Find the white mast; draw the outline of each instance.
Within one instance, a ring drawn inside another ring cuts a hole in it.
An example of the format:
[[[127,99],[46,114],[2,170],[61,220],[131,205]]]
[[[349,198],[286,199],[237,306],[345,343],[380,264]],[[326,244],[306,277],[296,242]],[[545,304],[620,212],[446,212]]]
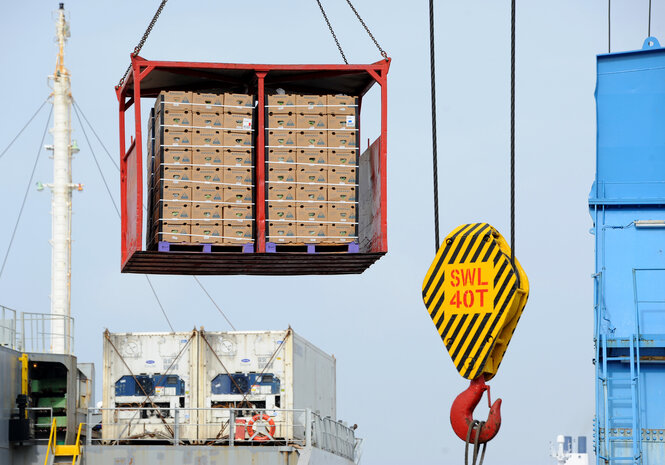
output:
[[[72,352],[71,341],[70,309],[71,297],[70,281],[71,275],[71,209],[72,191],[71,160],[72,156],[71,135],[71,102],[70,75],[64,64],[64,47],[69,34],[69,25],[65,17],[64,4],[60,3],[57,13],[56,36],[59,48],[55,72],[50,78],[53,82],[53,96],[54,126],[52,130],[53,140],[53,164],[54,182],[50,185],[52,192],[52,273],[51,296],[51,353],[67,354]]]

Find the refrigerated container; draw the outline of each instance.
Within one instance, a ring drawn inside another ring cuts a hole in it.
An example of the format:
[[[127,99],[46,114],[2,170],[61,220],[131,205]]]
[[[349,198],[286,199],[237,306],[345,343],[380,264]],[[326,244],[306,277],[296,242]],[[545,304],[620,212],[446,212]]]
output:
[[[178,423],[182,426],[178,434],[185,440],[198,438],[196,410],[186,410],[198,407],[196,383],[198,371],[198,332],[154,333],[111,333],[107,331],[104,338],[103,353],[103,384],[102,437],[106,440],[116,440],[142,438],[156,440],[173,437],[176,409],[182,409]]]
[[[267,414],[275,423],[275,433],[271,435],[274,439],[304,439],[304,409],[310,409],[324,417],[336,418],[336,360],[290,329],[283,331],[259,331],[201,332],[200,351],[199,396],[202,417],[199,435],[201,440],[209,440],[218,436],[221,427],[230,420],[230,409],[235,409],[234,414],[236,420],[249,423],[258,415]]]

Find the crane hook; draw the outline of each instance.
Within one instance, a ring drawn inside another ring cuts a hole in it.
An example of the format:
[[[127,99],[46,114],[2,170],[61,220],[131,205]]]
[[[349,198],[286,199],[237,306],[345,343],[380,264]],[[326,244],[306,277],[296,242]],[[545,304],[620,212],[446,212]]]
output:
[[[485,382],[484,376],[481,375],[470,382],[470,386],[464,391],[458,395],[451,406],[450,419],[452,427],[455,433],[460,439],[474,443],[485,443],[493,439],[500,429],[501,423],[501,416],[500,409],[502,400],[498,399],[491,405],[489,387]],[[474,429],[469,437],[469,429],[474,422],[473,415],[473,411],[480,401],[484,391],[488,391],[488,405],[490,409],[487,420],[478,432]],[[476,434],[480,434],[477,440]]]

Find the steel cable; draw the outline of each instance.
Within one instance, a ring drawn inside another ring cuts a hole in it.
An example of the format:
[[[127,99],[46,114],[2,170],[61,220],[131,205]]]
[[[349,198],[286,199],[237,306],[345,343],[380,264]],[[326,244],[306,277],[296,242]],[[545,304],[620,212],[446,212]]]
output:
[[[112,158],[108,150],[103,142],[96,132],[79,105],[74,101],[74,109],[91,152],[99,173],[105,186],[110,199],[118,216],[121,217],[121,214],[98,161],[80,118],[79,113],[95,135],[100,144],[112,161],[118,172],[120,171],[119,167]],[[194,278],[198,284],[214,305],[234,330],[235,328],[228,318],[200,281],[195,276]],[[173,328],[165,312],[165,310],[156,294],[153,286],[148,275],[145,275],[148,281],[162,312],[173,331]],[[147,210],[145,206],[143,206],[144,210]]]
[[[239,393],[243,393],[243,390],[238,384],[235,378],[231,376],[231,372],[227,369],[225,365],[215,351],[205,335],[205,333],[202,328],[200,333],[203,338],[204,342],[205,342],[216,359],[220,364],[232,383],[233,383]]]
[[[81,107],[80,107],[72,97],[72,100],[74,104],[88,125],[107,155],[110,160],[115,167],[118,172],[120,172],[120,169],[118,165],[112,157],[109,151],[101,139],[97,134],[93,127],[85,115]],[[120,218],[120,213],[116,203],[113,197],[110,193],[110,190],[103,175],[102,173],[102,178],[106,186],[117,213]],[[88,143],[98,168],[100,175],[102,172],[100,166],[98,163],[97,159],[94,155],[91,144],[88,139]],[[148,211],[144,204],[143,207],[144,211]],[[83,128],[84,133],[85,135],[85,131]],[[80,117],[79,120],[80,123]]]
[[[511,101],[510,106],[510,220],[511,242],[511,264],[515,269],[515,100],[516,88],[515,84],[516,38],[516,0],[511,0],[511,70],[510,97]],[[518,288],[520,284],[519,273],[516,270],[516,284]]]
[[[652,0],[649,0],[648,22],[648,37],[651,37],[651,28],[652,10]]]
[[[0,154],[0,158],[2,158],[10,148],[37,115],[47,102],[48,102],[49,98],[48,96],[44,101],[29,119],[23,127],[11,141],[8,145]]]
[[[3,260],[2,266],[0,269],[0,279],[4,271],[15,237],[17,230],[27,199],[34,176],[46,135],[48,131],[48,127],[53,110],[53,108],[51,107],[42,136],[32,169],[30,176],[19,212],[9,243],[8,247]]]
[[[608,0],[608,18],[607,16],[608,24],[608,53],[611,53],[611,0]]]
[[[220,364],[235,386],[239,393],[243,393],[244,390],[239,386],[215,351],[202,330],[201,331],[201,335],[214,356]],[[266,370],[272,363],[277,354],[279,353],[289,336],[291,336],[293,331],[290,326],[289,326],[283,339],[279,345],[275,350],[259,375],[259,379],[264,375]],[[249,391],[244,393],[243,398],[240,402],[240,404],[244,403],[247,399],[247,397],[251,391],[251,387],[256,386],[254,384],[249,387]]]
[[[292,330],[290,325],[286,332],[285,336],[280,343],[264,366],[264,367],[260,373],[258,378],[262,379],[267,369],[269,368],[276,356],[284,346],[287,340],[292,334]],[[242,402],[246,402],[247,398],[251,391],[251,388],[255,386],[254,384],[250,386],[248,391],[244,394]]]
[[[175,331],[171,323],[159,298],[151,281],[149,276],[147,274],[143,276],[145,276],[156,300],[172,332],[176,332]]]
[[[112,341],[108,329],[105,329],[104,335],[107,340],[127,369],[134,380],[136,384],[141,390],[146,397],[146,398],[141,405],[145,405],[145,401],[147,400],[155,410],[164,425],[171,435],[174,436],[174,433],[170,426],[169,426],[161,413],[161,409],[158,408],[153,401],[150,395],[146,391],[143,385],[138,380],[133,372],[120,352]],[[188,345],[187,343],[185,347]]]
[[[103,171],[94,152],[92,145],[79,115],[79,109],[78,105],[73,105],[74,110],[89,148],[96,166],[107,192],[109,197],[118,216],[120,219],[121,215],[120,210],[112,194],[108,183],[103,173]],[[148,275],[144,275],[147,280],[160,309],[164,316],[172,332],[175,332],[174,328],[171,323]],[[87,121],[89,126],[90,124],[86,118],[86,123]]]
[[[120,169],[116,161],[114,160],[109,151],[89,121],[81,108],[76,101],[72,98],[73,105],[76,107],[87,124],[104,150],[107,156],[114,166],[119,172]]]
[[[433,175],[434,207],[434,221],[435,243],[435,254],[438,250],[440,245],[439,226],[439,208],[438,167],[437,136],[436,111],[435,75],[435,57],[434,26],[433,0],[429,0],[430,39],[430,57],[431,79],[431,92],[432,136],[433,158]]]
[[[334,31],[323,7],[320,0],[316,0],[323,16],[326,23],[340,53],[342,57],[345,64],[348,64],[348,62],[340,44]]]
[[[94,150],[83,125],[76,105],[73,105],[74,112],[76,115],[89,148],[96,166],[110,199],[117,214],[120,218],[120,210],[112,194],[108,183],[107,182],[97,158],[95,154]]]
[[[203,291],[208,297],[219,312],[224,318],[234,331],[236,330],[235,326],[233,325],[226,315],[208,292],[203,286],[202,284],[196,276],[193,276],[194,280],[196,281]]]
[[[468,465],[469,447],[471,436],[472,431],[475,432],[473,453],[472,460],[472,465],[476,465],[478,457],[479,445],[479,439],[481,431],[485,424],[485,422],[474,420],[469,424],[469,426],[465,443],[465,465]],[[477,465],[482,465],[484,460],[487,443],[482,443],[482,452],[480,456],[480,460]]]

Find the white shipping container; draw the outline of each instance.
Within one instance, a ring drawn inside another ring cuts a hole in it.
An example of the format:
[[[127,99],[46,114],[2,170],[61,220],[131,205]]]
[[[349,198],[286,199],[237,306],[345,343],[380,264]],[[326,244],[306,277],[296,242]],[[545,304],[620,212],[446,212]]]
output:
[[[235,417],[235,424],[249,426],[260,417],[274,423],[274,432],[264,422],[262,431],[270,434],[251,437],[249,428],[237,427],[234,436],[235,441],[275,439],[304,440],[305,409],[310,409],[322,417],[336,418],[336,360],[290,330],[280,331],[241,331],[219,332],[195,331],[188,333],[138,333],[108,334],[104,342],[103,407],[117,410],[103,410],[103,438],[107,440],[129,438],[169,439],[173,437],[174,409],[180,409],[178,437],[184,441],[229,440],[231,414]],[[149,402],[144,394],[140,384],[171,375],[174,379],[163,387],[155,386]],[[142,412],[134,410],[140,405],[151,410]],[[260,431],[258,420],[253,430]]]
[[[207,426],[199,429],[201,441],[218,438],[224,423],[229,421],[228,411],[204,410],[216,407],[237,408],[236,418],[243,422],[250,422],[255,409],[264,409],[275,425],[274,439],[304,439],[304,409],[309,408],[323,416],[336,417],[336,362],[334,357],[325,353],[291,330],[281,331],[257,331],[201,332],[200,352],[201,356],[199,387],[199,397],[202,417],[200,423]],[[244,386],[229,384],[228,376],[249,380],[250,387],[245,395],[230,391],[244,390]],[[222,382],[226,382],[226,390],[220,388]]]
[[[127,438],[168,439],[173,437],[175,408],[184,408],[179,419],[180,428],[179,433],[184,440],[198,438],[196,410],[185,410],[198,407],[197,391],[198,359],[198,331],[175,333],[105,333],[103,352],[103,391],[102,432],[104,440]],[[137,410],[138,406],[146,410]]]

